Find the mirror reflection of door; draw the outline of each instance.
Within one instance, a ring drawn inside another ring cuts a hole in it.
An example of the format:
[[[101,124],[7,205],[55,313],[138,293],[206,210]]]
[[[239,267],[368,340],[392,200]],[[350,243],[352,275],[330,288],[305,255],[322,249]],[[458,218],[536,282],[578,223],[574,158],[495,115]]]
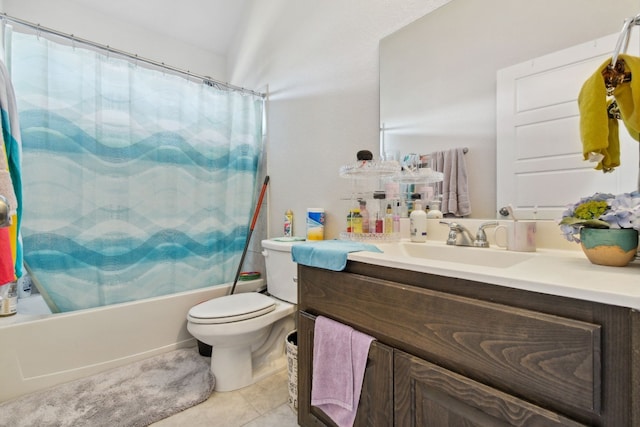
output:
[[[498,72],[497,93],[497,196],[498,206],[512,204],[518,217],[545,219],[556,219],[561,217],[566,205],[596,192],[624,193],[634,190],[638,177],[638,144],[620,124],[619,136],[621,152],[621,165],[611,173],[593,170],[597,164],[583,160],[579,129],[580,116],[576,97],[585,81],[610,57],[611,47],[616,45],[618,34],[608,36],[572,47],[506,68]],[[638,54],[638,38],[634,38],[627,52]]]
[[[497,155],[496,78],[498,70],[612,34],[619,32],[625,18],[636,15],[640,9],[639,0],[596,1],[586,3],[582,0],[541,0],[533,2],[526,0],[454,0],[380,41],[380,122],[385,125],[384,139],[386,147],[404,153],[425,153],[457,147],[469,147],[466,158],[473,218],[496,218],[499,206],[497,194]],[[580,151],[580,140],[575,140],[576,152]]]

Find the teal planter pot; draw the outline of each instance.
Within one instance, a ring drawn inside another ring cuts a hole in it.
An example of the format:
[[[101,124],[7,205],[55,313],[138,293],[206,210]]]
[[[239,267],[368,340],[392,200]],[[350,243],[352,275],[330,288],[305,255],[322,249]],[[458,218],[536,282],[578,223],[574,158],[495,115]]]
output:
[[[580,238],[583,251],[587,257],[593,264],[609,266],[625,266],[636,257],[638,246],[638,231],[634,229],[606,229],[582,228],[580,231]]]

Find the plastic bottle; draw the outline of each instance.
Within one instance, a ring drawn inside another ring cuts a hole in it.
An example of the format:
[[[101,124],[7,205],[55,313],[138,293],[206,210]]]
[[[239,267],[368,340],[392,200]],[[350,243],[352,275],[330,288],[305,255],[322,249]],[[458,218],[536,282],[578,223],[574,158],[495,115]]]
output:
[[[293,212],[290,208],[285,212],[284,221],[284,236],[287,237],[291,237],[293,234]]]
[[[413,242],[425,242],[427,237],[427,215],[422,208],[421,200],[418,198],[414,200],[414,208],[410,215],[410,240]]]
[[[370,216],[368,211],[366,207],[366,201],[361,199],[359,200],[360,208],[360,214],[362,218],[362,232],[365,233],[369,233],[370,229]]]
[[[18,292],[17,285],[17,281],[0,285],[0,317],[14,315],[17,313]]]
[[[383,233],[384,229],[383,222],[384,221],[380,218],[379,213],[380,212],[376,212],[375,227],[375,233],[379,233],[379,234]]]
[[[435,200],[431,202],[431,207],[432,207],[427,214],[427,218],[432,219],[438,219],[443,218],[443,214],[440,210],[440,201],[436,200]]]
[[[360,210],[356,208],[352,210],[351,219],[351,232],[357,234],[361,234],[362,232],[362,217],[360,213]]]
[[[393,231],[393,215],[392,211],[391,204],[387,204],[385,219],[384,226],[384,232],[390,235]]]
[[[405,201],[403,200],[399,208],[399,216],[402,218],[408,218],[408,214],[409,216],[407,205]]]
[[[416,201],[421,202],[421,198],[421,194],[419,193],[412,193],[410,197],[410,202],[408,199],[407,203],[408,213],[410,217],[411,212],[415,209],[415,203]],[[422,205],[424,209],[424,205],[420,204]]]
[[[400,231],[400,203],[396,201],[396,208],[393,215],[393,232],[395,233],[399,233]]]

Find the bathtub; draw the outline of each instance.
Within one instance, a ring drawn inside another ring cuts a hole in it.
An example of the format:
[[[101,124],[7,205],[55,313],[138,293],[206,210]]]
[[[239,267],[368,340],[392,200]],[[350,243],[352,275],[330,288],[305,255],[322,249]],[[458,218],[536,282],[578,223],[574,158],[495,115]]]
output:
[[[103,307],[57,314],[0,318],[0,402],[29,393],[95,374],[99,372],[179,348],[194,346],[196,342],[186,329],[186,314],[192,306],[202,301],[228,294],[232,283],[202,289]],[[247,292],[265,288],[264,279],[238,282],[236,292]],[[17,309],[20,315],[20,301]]]

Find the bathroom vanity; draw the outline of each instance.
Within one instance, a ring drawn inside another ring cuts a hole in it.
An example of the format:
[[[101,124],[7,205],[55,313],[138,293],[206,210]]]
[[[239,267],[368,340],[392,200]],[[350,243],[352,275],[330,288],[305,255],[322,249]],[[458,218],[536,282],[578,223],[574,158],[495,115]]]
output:
[[[637,294],[629,298],[630,305],[612,304],[609,300],[626,299],[612,283],[598,283],[617,295],[606,297],[591,289],[582,293],[570,290],[582,270],[596,282],[608,277],[612,281],[640,285],[640,265],[622,269],[592,266],[578,253],[564,260],[562,271],[539,270],[542,262],[559,262],[557,257],[538,253],[508,266],[485,267],[439,261],[413,267],[386,260],[384,254],[351,253],[345,271],[338,272],[299,265],[299,333],[299,424],[303,426],[334,425],[321,410],[310,405],[314,318],[322,315],[351,326],[376,338],[371,346],[355,425],[362,426],[575,426],[584,425],[621,427],[640,425],[640,315],[635,307]],[[508,277],[525,274],[528,268],[531,275],[520,281]],[[545,275],[554,275],[558,281],[556,288]],[[577,299],[562,293],[581,295]],[[569,287],[562,287],[563,276]]]

